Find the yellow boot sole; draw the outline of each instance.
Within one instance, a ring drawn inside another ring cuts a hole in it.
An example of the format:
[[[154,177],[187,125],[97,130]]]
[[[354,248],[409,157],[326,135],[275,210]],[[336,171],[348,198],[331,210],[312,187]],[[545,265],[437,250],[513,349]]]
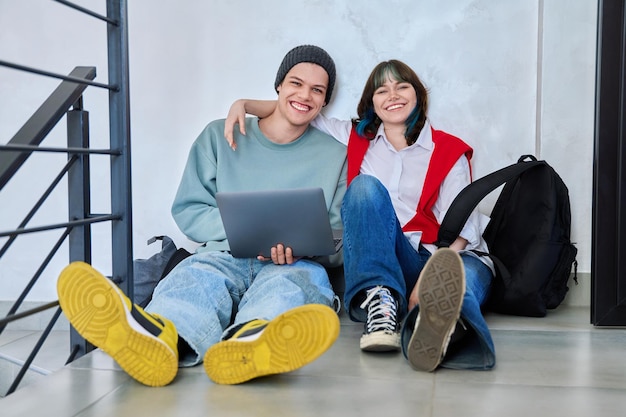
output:
[[[82,337],[111,356],[123,370],[140,383],[150,386],[165,386],[173,380],[178,370],[177,335],[174,325],[170,321],[154,315],[150,317],[139,307],[134,307],[135,311],[131,313],[132,304],[116,285],[89,265],[82,262],[74,262],[65,268],[60,275],[57,284],[57,290],[61,307],[71,324]],[[138,323],[133,314],[143,316],[143,320],[150,322],[156,328],[161,329],[159,336],[153,335]]]
[[[335,341],[339,335],[340,327],[338,316],[331,308],[317,304],[308,304],[290,310],[270,321],[257,340],[243,341],[230,339],[213,345],[206,353],[204,359],[205,370],[210,379],[219,384],[238,384],[262,376],[289,372],[300,368],[321,356]]]

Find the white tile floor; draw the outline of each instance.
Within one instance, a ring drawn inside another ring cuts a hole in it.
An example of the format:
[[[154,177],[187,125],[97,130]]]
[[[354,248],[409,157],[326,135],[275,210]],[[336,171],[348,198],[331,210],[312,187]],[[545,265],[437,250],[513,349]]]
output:
[[[541,319],[488,315],[497,351],[497,367],[488,372],[441,370],[431,373],[413,372],[400,354],[368,354],[360,352],[357,342],[363,326],[350,321],[342,315],[342,332],[336,344],[318,360],[292,373],[260,379],[236,386],[219,386],[208,380],[201,366],[182,370],[172,384],[163,388],[149,388],[136,383],[116,366],[109,357],[100,351],[96,351],[45,377],[29,383],[0,401],[2,417],[39,415],[58,416],[328,416],[372,416],[499,417],[626,416],[626,329],[599,329],[590,325],[588,309],[563,306]],[[15,352],[20,336],[9,342],[10,334],[0,337],[0,353]],[[55,347],[63,361],[67,355],[66,348]]]

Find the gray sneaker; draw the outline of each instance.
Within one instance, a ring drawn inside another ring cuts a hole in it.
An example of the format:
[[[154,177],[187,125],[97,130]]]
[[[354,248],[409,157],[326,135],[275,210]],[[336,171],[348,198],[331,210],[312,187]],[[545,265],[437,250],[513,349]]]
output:
[[[400,348],[400,339],[399,326],[397,322],[397,303],[388,288],[378,286],[368,290],[366,299],[360,307],[367,310],[367,320],[363,334],[360,340],[360,349],[366,351],[398,351]]]
[[[435,370],[442,361],[459,318],[465,291],[465,272],[461,258],[456,251],[446,248],[441,248],[436,251],[426,264],[420,275],[418,283],[419,313],[406,352],[410,365],[415,369],[429,372]]]

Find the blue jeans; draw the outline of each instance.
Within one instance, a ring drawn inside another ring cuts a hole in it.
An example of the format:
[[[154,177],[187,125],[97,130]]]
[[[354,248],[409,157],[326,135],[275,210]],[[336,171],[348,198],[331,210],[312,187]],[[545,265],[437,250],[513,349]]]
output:
[[[180,358],[180,366],[192,366],[200,363],[207,349],[219,341],[232,329],[254,319],[270,320],[290,309],[306,304],[321,304],[332,306],[334,294],[326,270],[320,264],[307,260],[300,260],[290,265],[277,265],[252,259],[233,258],[228,252],[202,252],[190,256],[177,265],[156,287],[152,300],[146,308],[146,312],[159,314],[175,323],[179,336],[192,348],[190,354]]]
[[[366,322],[366,312],[359,307],[364,298],[366,290],[377,285],[385,286],[395,292],[398,302],[398,320],[403,320],[403,350],[412,333],[419,306],[407,316],[408,298],[426,262],[432,254],[422,246],[417,252],[403,233],[387,190],[375,177],[360,174],[350,183],[342,204],[342,218],[344,226],[344,273],[346,282],[345,295],[346,310],[352,320]],[[482,262],[471,254],[462,254],[466,277],[466,290],[461,313],[461,318],[468,331],[462,339],[451,344],[441,366],[462,369],[489,369],[495,365],[495,348],[488,328],[482,314],[481,307],[486,301],[493,276],[491,270]]]

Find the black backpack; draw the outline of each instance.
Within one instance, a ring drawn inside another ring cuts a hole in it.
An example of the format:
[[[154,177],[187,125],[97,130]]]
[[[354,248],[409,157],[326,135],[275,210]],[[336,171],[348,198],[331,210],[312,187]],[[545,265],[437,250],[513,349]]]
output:
[[[558,174],[544,161],[538,161],[533,155],[523,155],[516,163],[492,173],[473,182],[460,192],[451,205],[440,227],[437,245],[446,248],[456,239],[472,211],[484,197],[501,185],[505,184],[493,208],[490,221],[483,235],[489,249],[489,255],[494,262],[496,273],[487,307],[490,311],[521,316],[544,317],[547,309],[554,309],[562,302],[568,290],[568,282],[572,266],[575,265],[574,280],[577,284],[575,259],[577,250],[570,240],[571,215],[568,189]]]

